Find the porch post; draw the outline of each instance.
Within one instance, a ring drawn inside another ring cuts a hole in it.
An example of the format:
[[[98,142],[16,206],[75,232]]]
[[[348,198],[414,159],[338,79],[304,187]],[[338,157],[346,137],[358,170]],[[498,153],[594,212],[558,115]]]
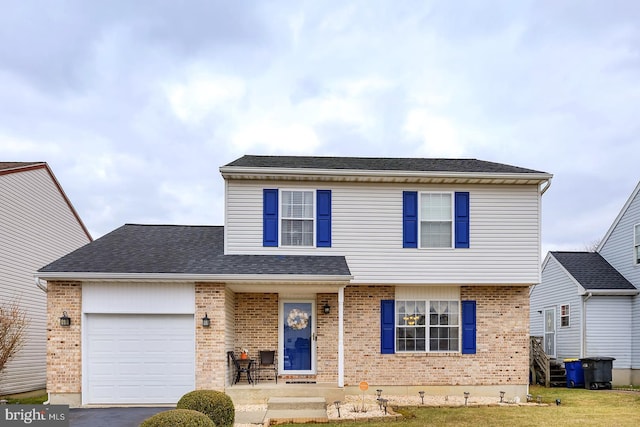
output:
[[[344,290],[346,286],[343,286],[338,289],[338,312],[339,316],[338,325],[338,387],[344,387]]]

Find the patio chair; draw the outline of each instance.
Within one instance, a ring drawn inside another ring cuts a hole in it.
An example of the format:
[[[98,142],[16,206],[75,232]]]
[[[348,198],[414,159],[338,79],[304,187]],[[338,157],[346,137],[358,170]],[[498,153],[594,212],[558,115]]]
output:
[[[231,360],[235,370],[235,375],[234,384],[237,384],[240,380],[242,373],[246,374],[248,382],[253,383],[253,380],[251,376],[252,365],[253,361],[251,359],[245,367],[240,362],[236,357],[234,351],[228,351],[227,354],[229,360]]]
[[[263,371],[272,372],[274,373],[274,378],[277,385],[278,376],[277,365],[275,355],[275,351],[271,350],[260,350],[259,353],[258,365],[255,369],[254,381],[255,379],[256,383],[260,378]]]

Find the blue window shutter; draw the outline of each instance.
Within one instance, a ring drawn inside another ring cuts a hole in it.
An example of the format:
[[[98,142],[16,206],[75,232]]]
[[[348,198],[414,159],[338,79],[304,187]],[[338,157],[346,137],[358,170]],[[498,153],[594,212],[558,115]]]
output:
[[[476,354],[476,301],[462,301],[462,354]]]
[[[278,247],[278,189],[263,189],[263,246],[268,247]]]
[[[381,354],[394,354],[394,342],[395,316],[394,309],[395,305],[393,300],[381,300]]]
[[[418,226],[418,194],[414,191],[403,191],[403,248],[417,248]]]
[[[316,194],[317,202],[317,224],[316,247],[331,247],[331,190],[317,190]]]
[[[469,248],[470,243],[469,234],[469,192],[455,192],[455,248]]]

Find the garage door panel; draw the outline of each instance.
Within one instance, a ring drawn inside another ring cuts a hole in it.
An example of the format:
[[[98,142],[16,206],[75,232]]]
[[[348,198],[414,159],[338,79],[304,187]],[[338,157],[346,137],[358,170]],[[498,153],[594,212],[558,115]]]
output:
[[[126,404],[145,403],[175,403],[185,393],[195,388],[195,344],[193,315],[141,315],[87,314],[86,358],[87,392],[86,403],[122,403]]]

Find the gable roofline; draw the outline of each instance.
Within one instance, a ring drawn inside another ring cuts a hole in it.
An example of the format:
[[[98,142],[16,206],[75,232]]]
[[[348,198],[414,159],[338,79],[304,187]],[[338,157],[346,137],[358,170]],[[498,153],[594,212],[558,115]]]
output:
[[[565,267],[553,254],[553,253],[549,251],[542,266],[541,271],[543,271],[549,261],[553,260],[558,266],[567,276],[578,288],[578,295],[585,295],[588,293],[582,285]]]
[[[25,172],[41,169],[44,169],[50,177],[77,221],[90,242],[94,240],[93,239],[87,228],[82,220],[51,169],[46,162],[0,162],[0,176],[16,173]]]
[[[635,188],[625,203],[610,227],[596,248],[596,252],[600,252],[603,247],[605,243],[610,237],[614,230],[617,226],[626,212],[629,208],[631,204],[636,197],[640,191],[640,180]]]
[[[473,159],[394,158],[283,156],[253,156],[247,155],[219,168],[224,179],[297,180],[383,182],[464,184],[542,184],[551,180],[552,174],[509,165]]]
[[[597,252],[583,252],[555,251],[549,253],[543,264],[543,270],[552,257],[562,271],[566,274],[568,278],[578,286],[578,295],[618,295],[623,296],[636,295],[640,293],[638,289],[623,276]],[[608,283],[608,286],[599,286],[603,282]]]

